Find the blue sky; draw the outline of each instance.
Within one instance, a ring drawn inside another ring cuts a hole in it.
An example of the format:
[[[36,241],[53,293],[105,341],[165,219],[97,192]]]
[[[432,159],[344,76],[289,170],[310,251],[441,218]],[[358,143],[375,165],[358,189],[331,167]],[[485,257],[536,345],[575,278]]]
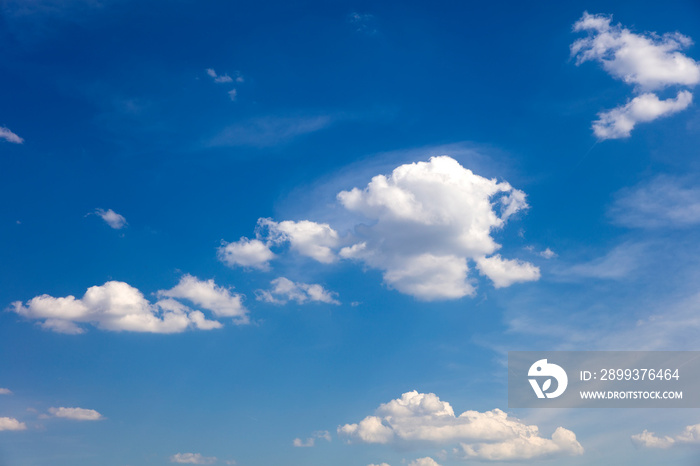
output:
[[[448,2],[135,2],[128,0],[6,0],[0,7],[0,230],[0,276],[0,465],[152,465],[185,464],[289,465],[632,464],[695,464],[700,454],[700,414],[695,410],[508,410],[505,356],[513,350],[699,350],[700,164],[700,118],[695,91],[700,80],[700,5],[695,2]]]

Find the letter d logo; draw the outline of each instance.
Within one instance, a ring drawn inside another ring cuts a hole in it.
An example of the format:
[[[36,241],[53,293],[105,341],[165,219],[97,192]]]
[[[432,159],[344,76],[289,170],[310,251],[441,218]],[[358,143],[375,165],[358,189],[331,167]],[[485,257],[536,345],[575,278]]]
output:
[[[566,372],[559,365],[548,363],[546,359],[542,359],[535,362],[530,368],[528,372],[528,377],[549,377],[541,387],[536,379],[530,378],[529,381],[538,398],[555,398],[563,394],[567,387],[568,383],[568,378]],[[551,378],[554,378],[557,382],[556,390],[547,393],[551,386]]]

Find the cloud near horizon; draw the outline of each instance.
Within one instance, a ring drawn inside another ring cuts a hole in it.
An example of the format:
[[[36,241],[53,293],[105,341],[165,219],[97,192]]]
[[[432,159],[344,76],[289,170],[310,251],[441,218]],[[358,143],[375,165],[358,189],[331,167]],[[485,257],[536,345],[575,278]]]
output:
[[[171,456],[169,461],[173,463],[186,464],[194,464],[205,465],[212,464],[216,463],[218,459],[215,457],[206,457],[199,453],[178,453]]]
[[[329,224],[307,220],[278,222],[264,218],[259,219],[255,239],[242,238],[237,242],[224,244],[219,250],[219,258],[228,265],[266,269],[275,256],[271,248],[287,245],[291,251],[324,264],[330,264],[343,260],[351,260],[382,271],[385,284],[398,291],[426,301],[452,299],[475,295],[474,278],[469,276],[470,264],[482,275],[488,277],[497,289],[517,283],[538,280],[540,276],[539,268],[528,262],[504,258],[495,252],[502,247],[492,238],[492,233],[503,228],[510,217],[528,208],[525,192],[513,188],[508,182],[484,178],[463,167],[450,156],[438,156],[424,162],[405,164],[395,168],[391,174],[374,176],[364,189],[356,188],[338,193],[337,200],[345,210],[345,215],[361,218],[354,228],[343,236]]]
[[[631,439],[635,445],[641,447],[666,449],[681,444],[700,444],[700,424],[686,426],[684,431],[681,433],[672,437],[668,436],[658,437],[654,432],[650,432],[645,429],[642,433],[631,436]]]
[[[598,114],[599,119],[593,122],[593,131],[599,140],[627,138],[637,123],[648,122],[682,111],[692,103],[692,93],[686,90],[679,91],[675,98],[661,100],[653,91],[659,91],[671,86],[692,87],[700,83],[700,64],[679,51],[692,45],[692,39],[677,32],[658,35],[654,33],[636,34],[619,24],[612,25],[612,16],[585,13],[574,25],[573,30],[577,32],[589,32],[587,37],[578,39],[572,44],[570,50],[578,65],[588,61],[596,61],[613,77],[633,86],[634,92],[641,94],[621,106]]]
[[[422,444],[434,446],[457,444],[464,459],[474,459],[500,461],[524,460],[556,456],[580,455],[584,451],[574,433],[562,427],[557,428],[550,439],[541,437],[537,426],[524,424],[498,409],[486,412],[468,411],[456,416],[449,402],[441,401],[434,393],[420,393],[414,390],[380,406],[375,413],[354,424],[346,424],[338,427],[338,434],[346,438],[351,442],[381,444]]]
[[[235,324],[249,324],[248,312],[242,303],[242,296],[215,284],[213,280],[204,281],[190,275],[184,275],[176,286],[169,290],[160,290],[155,294],[164,298],[152,303],[144,297],[142,292],[126,283],[117,281],[109,281],[103,285],[90,287],[82,298],[78,299],[71,295],[57,298],[44,294],[31,299],[25,304],[19,301],[12,303],[11,310],[26,318],[38,320],[43,328],[59,333],[74,334],[84,333],[85,329],[79,324],[90,324],[102,330],[160,333],[179,333],[191,328],[202,330],[209,330],[223,327],[219,321],[207,319],[203,312],[192,309],[173,298],[185,299],[209,311],[218,317],[231,317]]]

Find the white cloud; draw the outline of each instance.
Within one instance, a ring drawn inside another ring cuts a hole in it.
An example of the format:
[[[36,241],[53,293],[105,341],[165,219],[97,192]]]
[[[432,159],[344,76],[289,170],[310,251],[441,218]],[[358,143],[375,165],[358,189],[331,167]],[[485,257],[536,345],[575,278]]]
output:
[[[235,101],[237,96],[237,91],[235,88],[229,91],[228,92],[229,98],[230,96],[231,101]]]
[[[647,228],[682,227],[700,224],[700,189],[683,179],[661,175],[633,187],[620,190],[616,195],[615,200],[608,213],[614,222],[621,225],[634,228]]]
[[[0,388],[0,395],[11,395],[12,393],[12,391],[6,388]]]
[[[660,437],[656,436],[656,434],[645,429],[641,434],[632,435],[631,438],[635,445],[648,448],[658,448],[665,449],[680,444],[700,444],[700,424],[687,426],[683,432],[673,437],[668,436]]]
[[[401,165],[388,176],[376,175],[364,189],[355,188],[338,193],[337,199],[346,210],[344,215],[355,218],[362,217],[355,225],[353,232],[343,237],[330,225],[307,220],[278,222],[264,218],[259,219],[256,234],[260,249],[288,244],[291,250],[322,263],[332,263],[340,259],[355,260],[382,271],[384,282],[398,291],[424,300],[455,299],[475,293],[473,279],[468,277],[470,261],[476,264],[480,273],[491,279],[496,287],[508,286],[514,283],[539,279],[539,269],[530,263],[502,258],[494,254],[501,246],[491,236],[494,231],[502,228],[512,215],[527,208],[525,193],[513,188],[508,182],[484,178],[463,167],[455,160],[447,156],[432,157],[430,161]]]
[[[189,275],[184,275],[177,286],[170,290],[160,290],[157,295],[171,297],[152,303],[147,300],[139,290],[123,282],[111,281],[99,286],[90,287],[82,298],[78,299],[73,296],[61,297],[56,298],[45,294],[32,299],[25,304],[19,301],[12,303],[13,311],[26,318],[40,320],[43,328],[61,333],[79,334],[85,331],[79,324],[89,323],[103,330],[163,333],[178,333],[190,328],[205,330],[223,327],[221,323],[207,319],[201,311],[194,310],[171,298],[175,297],[187,299],[221,317],[234,317],[234,322],[240,324],[248,322],[247,311],[241,304],[241,296],[214,284],[213,280],[203,281]]]
[[[293,446],[298,447],[314,447],[316,439],[323,439],[329,442],[331,441],[331,436],[328,431],[322,430],[324,431],[315,431],[312,436],[307,438],[305,441],[300,438],[295,438],[293,441]]]
[[[214,69],[210,68],[206,70],[207,74],[212,78],[213,78],[216,83],[228,83],[233,82],[233,79],[227,74],[221,75],[217,75],[217,74]]]
[[[91,421],[102,420],[103,416],[98,412],[96,410],[79,408],[51,407],[48,411],[53,416],[59,418],[81,421]]]
[[[192,275],[186,274],[180,280],[176,286],[169,290],[162,290],[157,293],[159,297],[163,296],[173,298],[185,299],[195,304],[211,311],[218,317],[233,317],[236,324],[244,324],[249,322],[248,313],[247,309],[242,305],[242,295],[231,292],[229,289],[216,285],[213,279],[205,280],[200,280]]]
[[[579,455],[583,453],[583,448],[578,442],[574,433],[562,427],[558,427],[553,434],[551,439],[543,438],[537,435],[529,436],[521,436],[501,442],[491,443],[480,443],[475,445],[461,444],[466,458],[476,458],[484,460],[498,461],[524,460],[561,455]]]
[[[302,255],[312,258],[322,263],[331,263],[336,261],[337,257],[334,251],[341,243],[338,233],[327,224],[318,223],[306,220],[298,221],[288,221],[276,222],[270,219],[263,218],[258,221],[259,229],[267,232],[268,241],[273,244],[289,243],[291,249]]]
[[[356,424],[348,424],[338,427],[338,433],[352,441],[383,444],[400,443],[414,444],[420,442],[437,445],[459,442],[466,458],[473,457],[488,460],[506,459],[510,460],[525,459],[555,455],[578,455],[583,453],[583,449],[572,432],[559,426],[550,440],[540,436],[537,426],[524,424],[519,420],[508,417],[506,413],[498,409],[485,412],[467,411],[456,417],[450,403],[442,401],[433,393],[406,392],[399,398],[382,405],[377,409],[375,415],[368,416]]]
[[[27,428],[25,423],[21,422],[14,418],[4,417],[0,417],[0,431],[13,431],[26,430]]]
[[[558,255],[549,248],[546,248],[545,250],[538,253],[540,256],[546,259],[550,259],[556,257]]]
[[[25,141],[23,139],[6,127],[0,127],[0,139],[3,139],[11,143],[21,144]]]
[[[366,466],[391,466],[387,463],[382,463],[380,464],[369,464]]]
[[[509,216],[528,207],[523,192],[513,188],[507,182],[484,178],[463,167],[455,159],[445,156],[431,158],[429,162],[422,162],[398,166],[389,176],[378,175],[362,190],[357,188],[339,193],[337,198],[346,209],[364,216],[371,223],[356,227],[355,233],[361,242],[340,251],[342,257],[356,259],[383,271],[385,283],[400,291],[425,300],[457,298],[475,293],[473,285],[467,277],[469,269],[468,261],[482,261],[501,247],[491,236],[492,231],[502,228]],[[508,269],[510,280],[505,280],[502,272],[487,266],[480,267],[480,271],[500,286],[517,281],[537,280],[540,270],[528,263],[504,262],[503,269]],[[494,257],[485,261],[499,261]]]
[[[627,103],[612,110],[599,113],[599,119],[593,123],[594,134],[601,140],[623,138],[629,137],[631,131],[637,123],[653,121],[658,118],[676,113],[688,107],[692,101],[692,94],[688,91],[680,91],[675,98],[660,100],[656,94],[644,91],[660,90],[670,86],[692,87],[700,82],[700,64],[679,51],[692,44],[691,39],[679,33],[669,33],[659,36],[654,33],[636,34],[618,24],[611,25],[612,17],[603,15],[591,15],[586,12],[574,26],[575,31],[588,31],[588,37],[576,40],[571,47],[571,55],[576,57],[577,65],[587,61],[598,61],[610,75],[634,86],[636,92],[645,92]]]
[[[217,457],[205,457],[199,453],[178,453],[170,457],[170,462],[174,463],[187,464],[201,464],[205,465],[209,464],[213,464],[217,461]]]
[[[529,263],[516,260],[501,259],[500,253],[490,257],[484,257],[476,258],[477,267],[481,273],[487,276],[493,281],[495,288],[508,287],[514,283],[538,280],[540,277],[540,269]]]
[[[424,458],[419,458],[414,460],[409,463],[408,462],[408,466],[442,466],[430,457],[422,457]]]
[[[259,290],[256,292],[258,300],[275,304],[284,304],[290,301],[294,301],[299,304],[303,304],[307,302],[320,302],[339,305],[341,303],[334,298],[337,293],[328,291],[319,284],[309,284],[292,281],[284,277],[280,277],[271,281],[272,288],[269,290]]]
[[[120,229],[124,228],[127,224],[126,218],[110,209],[106,210],[99,208],[94,211],[94,213],[103,219],[111,228],[116,229]]]
[[[589,60],[598,61],[609,74],[616,78],[645,90],[656,90],[675,85],[692,86],[700,82],[700,64],[679,51],[693,44],[691,39],[677,32],[665,34],[661,36],[652,33],[636,34],[618,24],[611,25],[612,17],[604,15],[592,15],[585,12],[582,17],[574,26],[574,31],[588,31],[590,36],[575,41],[571,47],[571,54],[577,58],[577,65]]]
[[[256,268],[262,270],[269,270],[269,261],[275,258],[274,253],[270,250],[269,245],[264,243],[258,239],[249,239],[243,236],[239,241],[231,243],[224,243],[218,250],[218,256],[220,260],[230,267],[239,266]]]
[[[692,101],[692,94],[688,91],[680,91],[676,97],[664,100],[660,100],[656,94],[646,93],[636,97],[624,105],[611,110],[599,113],[599,119],[593,122],[592,127],[595,135],[601,140],[626,138],[630,136],[632,130],[639,122],[650,122],[659,118],[672,115],[687,108]]]

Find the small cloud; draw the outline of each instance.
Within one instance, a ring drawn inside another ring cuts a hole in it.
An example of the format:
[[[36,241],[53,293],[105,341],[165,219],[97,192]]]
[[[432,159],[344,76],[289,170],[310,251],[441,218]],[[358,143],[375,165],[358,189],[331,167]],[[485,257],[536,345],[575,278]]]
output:
[[[372,35],[377,33],[376,23],[376,19],[374,15],[370,14],[363,14],[356,12],[352,12],[348,17],[348,23],[355,27],[355,31],[361,33]]]
[[[313,433],[311,437],[307,438],[304,442],[301,438],[295,438],[293,442],[293,446],[298,447],[314,447],[316,439],[323,439],[329,442],[331,441],[331,436],[329,432],[324,430],[325,431],[317,431]]]
[[[435,461],[435,460],[430,457],[422,457],[424,458],[419,458],[409,463],[408,466],[442,466]]]
[[[271,281],[272,289],[268,290],[258,290],[256,299],[260,301],[276,304],[285,304],[290,301],[294,301],[299,304],[303,304],[307,302],[320,302],[339,305],[341,303],[334,298],[338,293],[329,291],[318,284],[310,284],[294,282],[284,277],[280,277]]]
[[[15,431],[26,430],[27,427],[25,423],[21,422],[14,418],[4,417],[0,417],[0,431]]]
[[[546,248],[545,250],[538,253],[540,256],[546,259],[550,259],[556,257],[558,255],[549,248]]]
[[[214,69],[210,68],[206,70],[207,74],[214,79],[214,82],[219,83],[228,83],[233,82],[233,80],[230,76],[226,74],[222,75],[217,75],[217,74]]]
[[[239,266],[255,268],[261,270],[269,270],[269,261],[275,257],[268,245],[257,239],[249,239],[245,237],[241,237],[238,241],[231,243],[223,242],[222,246],[218,249],[217,254],[220,261],[231,267]]]
[[[229,91],[228,92],[229,98],[230,96],[231,101],[235,101],[237,96],[237,91],[235,88]]]
[[[700,444],[700,424],[687,426],[683,432],[672,437],[668,436],[658,437],[654,432],[650,432],[645,429],[642,433],[631,436],[631,439],[634,444],[640,447],[666,449],[679,444]]]
[[[116,229],[120,229],[124,228],[127,224],[126,218],[110,209],[106,210],[99,208],[94,211],[94,214],[102,218],[111,228]]]
[[[199,453],[178,453],[170,457],[170,462],[174,463],[187,464],[195,464],[204,465],[213,464],[217,461],[217,457],[205,457]],[[227,461],[227,464],[235,464],[235,462],[231,463]]]
[[[11,143],[21,144],[25,141],[23,139],[6,127],[0,127],[0,139],[3,139]]]
[[[58,407],[60,408],[51,407],[48,411],[53,417],[81,421],[95,421],[104,419],[100,413],[91,409]]]
[[[0,395],[12,395],[13,393],[12,391],[6,388],[0,388]]]

